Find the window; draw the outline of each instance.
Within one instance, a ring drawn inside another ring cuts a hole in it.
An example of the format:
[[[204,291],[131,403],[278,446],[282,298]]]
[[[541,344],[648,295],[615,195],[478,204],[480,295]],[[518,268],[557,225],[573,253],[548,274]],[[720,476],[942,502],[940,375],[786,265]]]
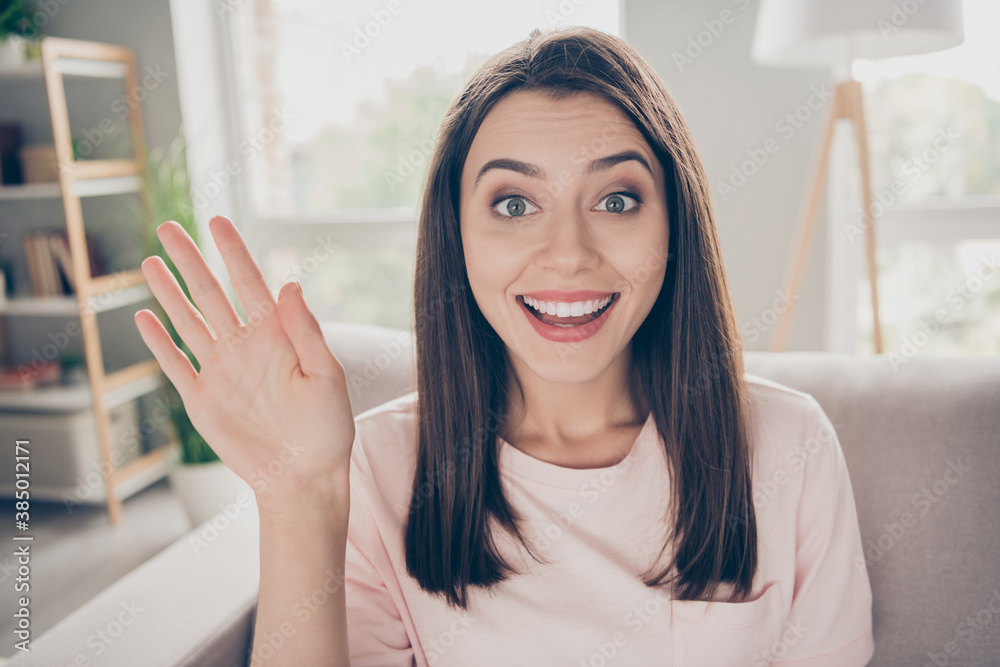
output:
[[[620,35],[619,0],[568,0],[541,2],[522,0],[485,4],[448,0],[379,0],[347,3],[318,0],[260,0],[226,5],[240,140],[249,239],[272,288],[298,276],[317,317],[410,328],[416,212],[438,126],[451,100],[486,58],[526,37],[531,29],[586,25]]]
[[[1000,6],[989,0],[965,0],[965,44],[933,54],[855,63],[854,74],[865,87],[879,277],[879,305],[884,351],[897,366],[919,353],[1000,355],[1000,76],[1000,51],[992,27],[1000,23]],[[834,266],[854,266],[847,274],[833,279],[834,283],[856,286],[854,305],[859,335],[842,341],[841,350],[863,352],[874,351],[870,291],[860,262],[834,257]],[[847,238],[846,252],[862,254],[864,238],[859,202],[841,228]]]

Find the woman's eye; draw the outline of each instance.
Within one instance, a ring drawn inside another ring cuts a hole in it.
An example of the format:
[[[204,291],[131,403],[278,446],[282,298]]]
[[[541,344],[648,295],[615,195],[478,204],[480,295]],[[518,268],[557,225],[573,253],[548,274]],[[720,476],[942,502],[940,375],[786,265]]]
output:
[[[539,211],[536,207],[525,199],[521,197],[506,197],[495,204],[493,208],[500,215],[506,217],[518,217]]]
[[[603,198],[596,208],[596,210],[614,213],[623,213],[631,210],[638,206],[638,199],[632,196],[620,193],[616,193]]]

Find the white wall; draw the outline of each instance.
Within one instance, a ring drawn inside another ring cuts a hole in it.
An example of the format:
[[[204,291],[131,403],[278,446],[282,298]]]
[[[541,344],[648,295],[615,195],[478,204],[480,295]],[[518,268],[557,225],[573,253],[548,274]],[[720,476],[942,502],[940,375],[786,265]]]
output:
[[[752,318],[767,318],[785,283],[788,263],[798,232],[798,217],[813,155],[829,105],[829,99],[796,129],[783,118],[808,102],[813,90],[823,88],[832,93],[829,73],[823,70],[762,68],[751,61],[750,56],[758,0],[625,0],[625,38],[647,58],[659,73],[693,131],[710,180],[727,276],[739,320],[744,324],[744,343],[748,350],[769,349],[776,325],[762,325],[764,332],[752,325]],[[786,350],[823,350],[826,325],[826,251],[825,216],[821,208]],[[772,139],[766,162],[733,193],[721,193],[719,183],[730,179],[734,167],[751,158],[746,151],[765,151],[765,141]]]
[[[152,84],[143,90],[141,106],[148,148],[166,147],[179,131],[181,122],[169,3],[165,0],[86,0],[82,2],[75,0],[69,2],[45,3],[54,9],[54,15],[42,29],[46,35],[119,44],[134,50],[140,85],[148,67],[158,72],[158,77],[146,80]]]

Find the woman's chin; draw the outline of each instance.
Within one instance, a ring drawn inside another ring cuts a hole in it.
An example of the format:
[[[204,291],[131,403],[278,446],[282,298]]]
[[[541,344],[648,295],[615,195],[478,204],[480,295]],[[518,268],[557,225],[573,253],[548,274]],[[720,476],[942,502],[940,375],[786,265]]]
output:
[[[546,356],[534,351],[526,357],[521,356],[522,364],[534,375],[545,382],[560,383],[584,383],[597,379],[607,368],[610,362],[599,358],[593,351],[568,344],[551,343]]]

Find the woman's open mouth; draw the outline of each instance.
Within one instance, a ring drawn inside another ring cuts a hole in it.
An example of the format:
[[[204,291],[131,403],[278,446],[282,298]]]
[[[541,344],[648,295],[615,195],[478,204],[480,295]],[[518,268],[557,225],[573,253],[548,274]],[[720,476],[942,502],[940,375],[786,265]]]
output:
[[[548,339],[560,342],[570,342],[583,340],[595,334],[607,319],[607,315],[620,298],[620,292],[615,292],[600,298],[571,302],[541,301],[525,295],[517,295],[516,300],[526,313],[531,323],[539,334]]]

